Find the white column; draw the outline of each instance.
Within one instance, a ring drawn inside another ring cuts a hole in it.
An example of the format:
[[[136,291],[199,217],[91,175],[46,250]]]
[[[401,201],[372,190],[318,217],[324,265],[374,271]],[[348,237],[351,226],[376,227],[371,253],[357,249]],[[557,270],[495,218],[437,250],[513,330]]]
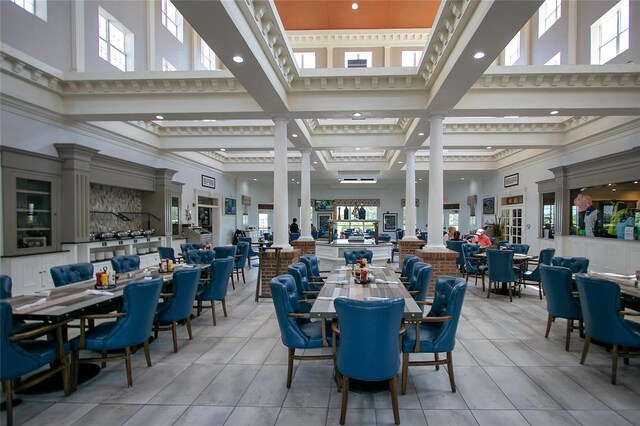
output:
[[[287,169],[287,128],[288,118],[284,117],[274,117],[273,119],[275,126],[274,161],[274,203],[273,226],[273,246],[288,249],[293,248],[289,245],[288,230],[288,192]]]
[[[444,115],[431,115],[430,120],[429,177],[428,210],[428,238],[426,248],[444,248],[442,226],[443,228],[443,123]]]
[[[419,240],[415,235],[416,223],[415,195],[416,191],[415,186],[415,157],[416,149],[410,149],[406,151],[406,192],[405,196],[406,200],[405,211],[405,232],[403,240]]]
[[[309,214],[309,207],[311,203],[310,192],[310,150],[304,149],[300,151],[302,156],[301,161],[301,177],[300,181],[301,187],[301,202],[300,225],[300,240],[313,240],[311,233],[311,220]]]

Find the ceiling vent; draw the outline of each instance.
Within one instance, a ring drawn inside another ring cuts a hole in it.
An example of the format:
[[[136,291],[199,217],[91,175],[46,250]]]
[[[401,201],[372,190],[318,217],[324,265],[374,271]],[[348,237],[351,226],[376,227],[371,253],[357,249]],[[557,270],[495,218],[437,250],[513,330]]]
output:
[[[364,172],[340,172],[339,175],[340,182],[344,184],[349,183],[363,184],[368,183],[377,183],[377,174],[370,173]]]

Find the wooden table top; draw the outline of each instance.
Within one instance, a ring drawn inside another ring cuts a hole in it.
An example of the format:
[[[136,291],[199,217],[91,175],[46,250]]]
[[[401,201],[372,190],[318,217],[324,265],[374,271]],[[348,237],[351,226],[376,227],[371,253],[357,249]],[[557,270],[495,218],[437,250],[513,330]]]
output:
[[[339,265],[334,266],[311,309],[310,316],[320,318],[333,318],[337,317],[333,301],[338,297],[345,297],[358,300],[376,300],[382,298],[387,299],[399,297],[405,299],[404,318],[408,319],[422,317],[422,312],[417,304],[400,281],[399,277],[389,265],[385,266],[368,265],[367,269],[378,281],[362,285],[354,282],[351,266]]]
[[[23,295],[2,300],[12,305],[14,318],[37,320],[57,322],[83,315],[88,314],[98,308],[118,303],[122,298],[124,287],[130,283],[143,280],[143,270],[132,271],[133,277],[126,278],[126,274],[118,274],[122,277],[115,288],[106,290],[113,295],[97,295],[87,294],[85,290],[94,290],[95,279],[85,281],[49,289],[50,294],[42,304],[26,308],[20,308],[46,297],[37,293]],[[152,273],[153,277],[162,276],[164,282],[172,281],[173,272],[159,273],[155,269]],[[175,271],[182,269],[183,265],[176,265]],[[199,265],[206,268],[210,265]]]
[[[535,259],[539,256],[520,254],[522,253],[514,253],[513,259],[518,261],[531,260]],[[484,258],[488,257],[487,256],[486,250],[485,252],[476,254],[475,257]]]
[[[640,298],[640,288],[636,284],[635,276],[618,274],[613,273],[593,272],[593,271],[586,274],[589,276],[595,278],[603,279],[611,281],[619,285],[622,293],[630,295],[635,297]]]

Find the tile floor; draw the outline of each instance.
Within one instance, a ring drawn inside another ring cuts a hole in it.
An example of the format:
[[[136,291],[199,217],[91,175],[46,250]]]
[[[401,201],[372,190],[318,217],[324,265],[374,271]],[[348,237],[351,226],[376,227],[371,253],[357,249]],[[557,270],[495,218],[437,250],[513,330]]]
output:
[[[23,403],[14,410],[16,424],[35,425],[275,425],[338,425],[340,397],[333,385],[330,361],[309,361],[297,364],[291,389],[286,389],[286,349],[279,340],[280,334],[270,299],[253,300],[257,268],[247,269],[247,283],[228,293],[229,318],[218,318],[218,325],[213,327],[209,309],[194,321],[194,341],[186,340],[186,330],[180,329],[179,353],[173,354],[170,333],[165,331],[151,346],[153,367],[147,369],[142,351],[134,355],[133,388],[127,388],[123,363],[111,363],[95,378],[66,398],[60,393],[21,396]],[[454,353],[455,375],[458,391],[451,393],[445,368],[411,367],[408,394],[399,397],[401,425],[640,425],[640,363],[633,359],[630,366],[620,365],[617,386],[610,385],[610,358],[603,348],[593,345],[585,366],[578,364],[583,339],[572,335],[571,352],[564,351],[564,320],[554,325],[549,340],[543,337],[547,315],[544,302],[538,299],[536,287],[528,287],[521,298],[510,303],[506,296],[493,296],[489,301],[471,279],[457,332],[458,341]],[[388,393],[359,394],[350,392],[346,424],[394,424]]]

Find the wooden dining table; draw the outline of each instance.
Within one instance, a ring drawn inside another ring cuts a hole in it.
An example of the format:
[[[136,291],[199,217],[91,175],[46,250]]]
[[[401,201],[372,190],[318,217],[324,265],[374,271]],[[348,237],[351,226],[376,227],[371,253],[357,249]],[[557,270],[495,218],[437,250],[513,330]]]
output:
[[[640,311],[640,289],[637,283],[635,275],[628,275],[613,273],[590,271],[587,275],[593,278],[604,279],[615,283],[620,286],[623,307],[631,309],[636,311]]]
[[[528,262],[532,261],[538,258],[538,256],[519,253],[514,253],[513,258],[514,263],[524,264],[523,268],[521,268],[521,273],[527,270]],[[500,288],[492,289],[492,293],[503,295],[509,294],[508,289],[507,283],[503,282]],[[484,252],[478,253],[473,256],[478,259],[486,263],[487,255],[486,249]]]

